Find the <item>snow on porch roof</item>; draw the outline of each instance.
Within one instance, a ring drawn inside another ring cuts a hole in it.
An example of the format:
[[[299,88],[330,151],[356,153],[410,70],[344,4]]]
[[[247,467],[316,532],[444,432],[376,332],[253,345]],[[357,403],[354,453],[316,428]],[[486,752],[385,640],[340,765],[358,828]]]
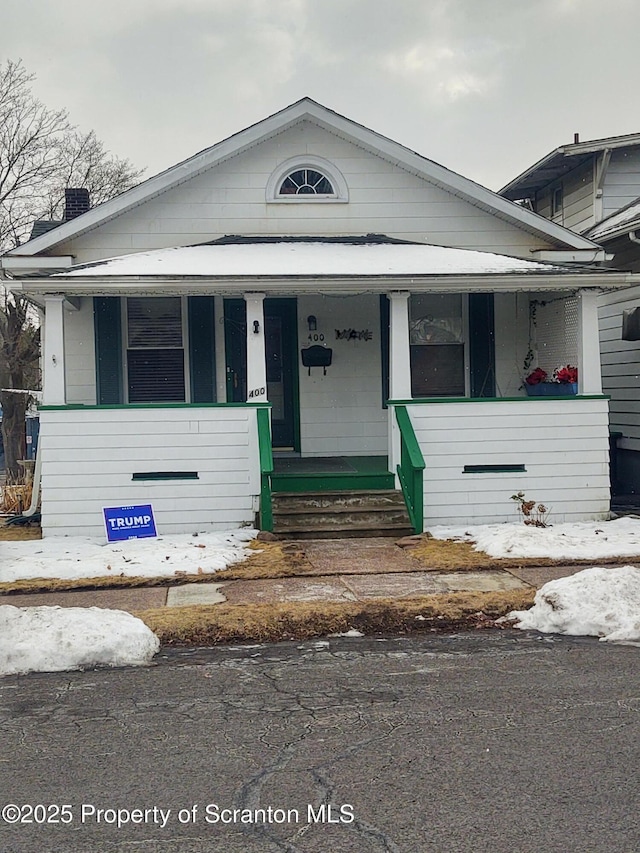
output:
[[[293,240],[261,241],[219,242],[203,245],[155,250],[123,256],[78,266],[51,277],[67,279],[76,277],[105,279],[126,277],[147,278],[245,278],[323,278],[327,277],[481,275],[520,274],[551,274],[576,273],[575,268],[525,260],[487,252],[397,241],[381,242],[363,242],[330,240]]]

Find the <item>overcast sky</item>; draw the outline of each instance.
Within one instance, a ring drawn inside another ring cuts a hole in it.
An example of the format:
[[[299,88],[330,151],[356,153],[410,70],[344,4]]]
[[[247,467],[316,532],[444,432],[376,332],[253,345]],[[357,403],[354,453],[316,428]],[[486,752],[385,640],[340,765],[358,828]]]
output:
[[[66,107],[73,122],[86,130],[93,128],[112,153],[129,159],[149,177],[307,95],[347,116],[494,190],[502,186],[532,163],[579,132],[582,140],[640,131],[638,88],[640,64],[640,0],[293,0],[2,0],[0,7],[0,59],[20,59],[35,76],[34,91],[50,108]]]

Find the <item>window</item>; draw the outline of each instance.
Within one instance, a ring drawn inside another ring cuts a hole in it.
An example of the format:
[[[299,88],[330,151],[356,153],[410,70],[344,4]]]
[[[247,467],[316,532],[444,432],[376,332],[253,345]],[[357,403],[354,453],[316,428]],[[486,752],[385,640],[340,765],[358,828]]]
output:
[[[126,300],[126,350],[128,401],[132,403],[159,402],[185,402],[185,360],[182,301],[180,297],[131,297]]]
[[[266,201],[274,203],[331,203],[348,201],[348,192],[345,180],[335,165],[320,157],[297,156],[281,164],[270,176],[266,189]]]
[[[464,396],[466,392],[463,297],[459,294],[422,294],[410,296],[410,348],[412,396],[417,398],[443,396]]]
[[[312,169],[301,169],[293,171],[285,178],[280,187],[279,191],[279,195],[334,195],[334,191],[330,181],[324,174]]]
[[[554,188],[551,195],[551,217],[561,217],[563,212],[563,187],[561,186]]]

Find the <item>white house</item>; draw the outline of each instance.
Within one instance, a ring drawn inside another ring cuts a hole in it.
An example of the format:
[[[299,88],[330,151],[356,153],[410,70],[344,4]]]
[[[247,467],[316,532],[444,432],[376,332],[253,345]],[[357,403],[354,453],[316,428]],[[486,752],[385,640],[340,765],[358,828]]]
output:
[[[507,198],[524,202],[535,211],[601,244],[610,256],[606,266],[619,270],[640,272],[640,133],[590,141],[576,142],[556,149],[510,182],[500,193]],[[610,396],[610,424],[612,433],[617,439],[617,471],[618,491],[640,493],[640,323],[640,286],[619,291],[613,290],[603,293],[599,300],[600,340],[604,392]]]
[[[633,275],[600,269],[606,255],[596,244],[305,98],[106,203],[41,234],[2,258],[3,275],[44,310],[44,399],[41,408],[42,522],[45,535],[102,532],[102,507],[152,503],[162,532],[218,529],[248,522],[272,526],[272,507],[287,504],[283,494],[312,492],[316,508],[334,492],[342,510],[381,490],[406,502],[413,530],[436,523],[514,520],[513,493],[520,491],[550,506],[555,520],[605,518],[609,509],[608,402],[602,391],[597,329],[597,294],[630,285]],[[578,365],[579,387],[557,397],[527,397],[522,378],[534,366]],[[301,526],[308,531],[314,523],[301,513]]]

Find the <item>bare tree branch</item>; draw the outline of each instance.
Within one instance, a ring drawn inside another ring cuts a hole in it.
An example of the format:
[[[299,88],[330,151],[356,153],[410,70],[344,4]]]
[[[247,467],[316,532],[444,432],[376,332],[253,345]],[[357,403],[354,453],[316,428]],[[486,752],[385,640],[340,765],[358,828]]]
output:
[[[115,157],[108,152],[93,131],[83,132],[71,125],[66,110],[50,110],[33,96],[31,86],[34,76],[25,69],[21,61],[8,60],[0,66],[0,254],[28,240],[34,222],[39,219],[63,219],[65,188],[82,187],[88,189],[92,204],[96,205],[134,186],[142,175],[128,160]],[[32,390],[40,387],[39,366],[40,331],[28,303],[23,299],[0,291],[0,388],[25,389]],[[24,456],[24,421],[28,395],[0,393],[0,404],[3,408],[2,432],[7,470],[13,478],[19,475],[17,460]]]

